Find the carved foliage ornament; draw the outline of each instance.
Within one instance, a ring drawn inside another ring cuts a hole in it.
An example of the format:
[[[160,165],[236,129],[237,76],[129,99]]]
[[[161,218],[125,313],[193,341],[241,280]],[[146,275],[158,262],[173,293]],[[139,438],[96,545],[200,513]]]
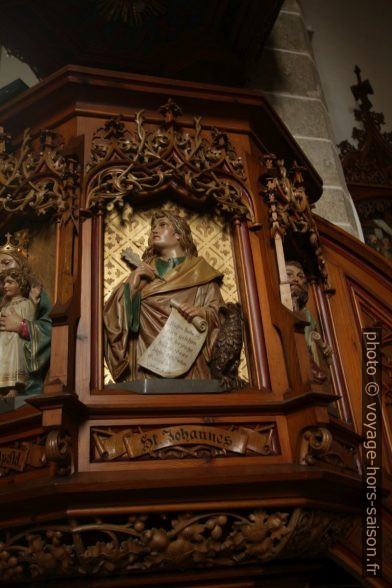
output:
[[[187,191],[190,197],[204,203],[211,200],[225,213],[241,218],[251,218],[252,214],[250,210],[244,185],[245,176],[242,162],[232,147],[226,134],[214,128],[211,133],[211,140],[207,139],[203,131],[199,117],[194,118],[195,128],[193,133],[181,129],[176,119],[181,113],[180,108],[170,100],[159,109],[164,119],[161,125],[152,129],[146,125],[142,110],[135,114],[135,130],[127,130],[120,117],[107,121],[104,127],[98,130],[93,137],[91,157],[91,162],[88,167],[89,173],[86,208],[112,210],[114,206],[122,208],[127,197],[157,192],[169,186],[182,192]]]
[[[311,211],[305,188],[303,173],[304,169],[294,161],[290,170],[286,169],[284,160],[277,159],[275,155],[269,154],[263,157],[261,164],[262,169],[261,176],[261,192],[269,208],[271,235],[274,240],[278,235],[283,239],[290,231],[295,234],[306,234],[317,261],[318,270],[324,282],[328,280],[326,265],[322,252],[318,230]]]
[[[132,572],[149,572],[182,569],[224,567],[271,561],[278,558],[318,557],[337,539],[346,535],[350,528],[350,520],[340,513],[295,509],[283,512],[259,510],[234,512],[178,513],[119,515],[113,520],[107,516],[88,520],[85,516],[82,523],[76,519],[60,521],[53,524],[3,532],[0,545],[0,584],[15,581],[42,580],[53,577],[127,575]]]
[[[76,156],[62,156],[63,146],[60,138],[55,131],[47,130],[41,131],[39,138],[39,147],[35,148],[28,128],[25,132],[21,147],[16,153],[10,149],[10,138],[0,127],[0,212],[17,213],[32,211],[37,215],[45,215],[49,210],[54,211],[55,217],[60,218],[65,222],[70,218],[74,220],[80,177]]]

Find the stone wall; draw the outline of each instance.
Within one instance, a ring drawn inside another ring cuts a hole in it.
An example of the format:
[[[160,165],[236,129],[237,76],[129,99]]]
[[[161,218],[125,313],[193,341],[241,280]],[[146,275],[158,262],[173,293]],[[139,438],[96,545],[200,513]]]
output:
[[[362,234],[352,200],[346,186],[342,169],[335,144],[335,140],[308,32],[305,25],[302,10],[297,0],[286,0],[275,24],[268,41],[258,62],[253,65],[250,74],[248,86],[262,91],[275,110],[282,119],[320,175],[324,185],[323,194],[316,206],[315,212],[341,228],[361,238]]]

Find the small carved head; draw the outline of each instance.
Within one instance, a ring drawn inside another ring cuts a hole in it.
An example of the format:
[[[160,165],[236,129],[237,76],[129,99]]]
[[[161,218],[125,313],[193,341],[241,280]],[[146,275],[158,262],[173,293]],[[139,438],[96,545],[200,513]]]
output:
[[[30,280],[29,274],[25,271],[17,269],[10,269],[4,271],[0,273],[0,292],[11,299],[15,294],[15,288],[17,286],[18,294],[26,298],[29,294],[31,285]]]
[[[286,262],[286,272],[288,281],[290,285],[291,294],[293,302],[294,310],[301,310],[305,307],[308,300],[308,282],[302,266],[299,262],[292,260]]]

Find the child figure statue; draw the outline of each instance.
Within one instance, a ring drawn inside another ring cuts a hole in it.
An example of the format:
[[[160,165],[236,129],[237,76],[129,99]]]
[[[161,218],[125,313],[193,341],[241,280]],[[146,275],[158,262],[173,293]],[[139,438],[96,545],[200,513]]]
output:
[[[26,386],[29,378],[24,350],[25,341],[19,336],[18,332],[0,331],[0,398],[11,398],[22,392]],[[0,304],[0,316],[6,317],[15,311],[20,316],[22,320],[34,320],[36,313],[36,305],[29,296],[31,287],[28,274],[25,271],[17,269],[11,269],[0,274],[0,292],[2,292],[2,296]]]

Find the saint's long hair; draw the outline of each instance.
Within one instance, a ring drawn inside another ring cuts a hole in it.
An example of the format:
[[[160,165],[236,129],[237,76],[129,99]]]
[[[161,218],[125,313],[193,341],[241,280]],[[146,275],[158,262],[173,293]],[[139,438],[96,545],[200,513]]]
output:
[[[151,221],[151,230],[157,221],[163,218],[167,218],[177,234],[179,235],[179,244],[184,251],[186,256],[192,256],[197,257],[198,255],[197,249],[193,239],[190,227],[186,220],[175,214],[165,211],[160,211],[153,214]],[[143,254],[142,259],[148,263],[156,254],[154,250],[154,246],[151,239],[151,235],[150,234],[148,246]]]

